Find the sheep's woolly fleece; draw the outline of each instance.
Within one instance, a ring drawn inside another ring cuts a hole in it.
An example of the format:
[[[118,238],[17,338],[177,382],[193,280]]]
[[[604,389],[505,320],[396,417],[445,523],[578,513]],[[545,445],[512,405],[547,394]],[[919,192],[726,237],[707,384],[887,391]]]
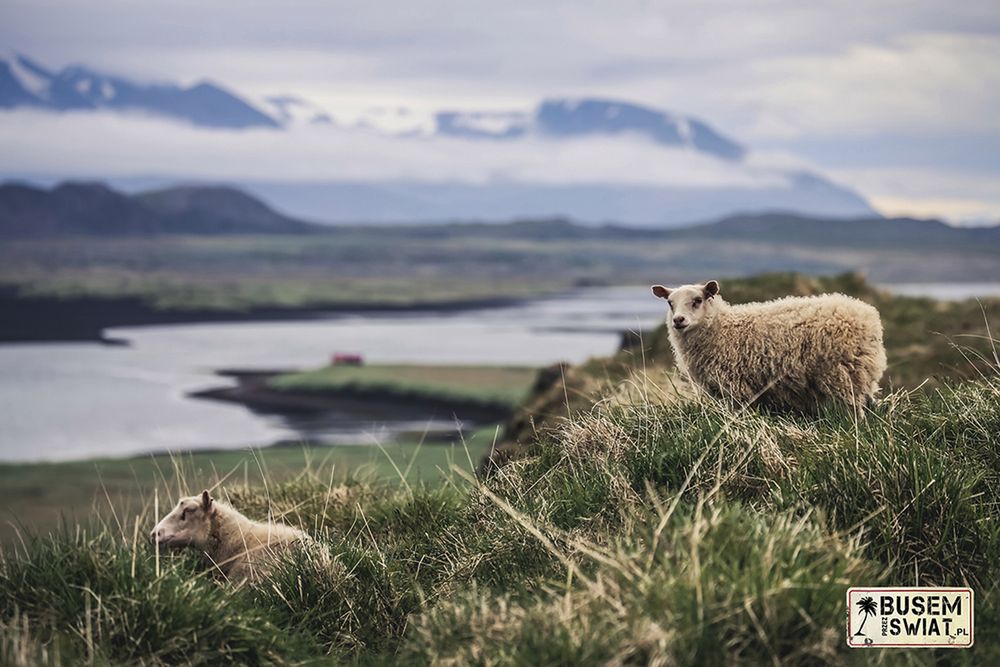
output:
[[[670,301],[672,318],[668,323],[669,337],[679,367],[694,383],[712,395],[745,404],[756,402],[775,409],[812,413],[825,403],[840,403],[859,410],[874,399],[887,364],[880,318],[877,309],[855,298],[840,294],[784,298],[766,302],[730,305],[721,298],[716,280],[702,285],[687,285],[675,289],[653,286],[654,294]]]
[[[202,550],[212,566],[231,581],[259,580],[266,574],[278,555],[294,548],[305,548],[314,544],[312,538],[303,531],[281,523],[257,522],[248,518],[231,506],[210,497],[205,490],[202,495],[182,498],[174,509],[162,519],[152,531],[151,538],[157,545],[169,547],[191,547]]]

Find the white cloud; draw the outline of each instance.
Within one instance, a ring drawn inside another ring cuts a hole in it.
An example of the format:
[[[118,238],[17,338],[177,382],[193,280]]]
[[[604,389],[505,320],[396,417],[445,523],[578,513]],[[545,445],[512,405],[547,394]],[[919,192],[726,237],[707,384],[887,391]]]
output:
[[[536,138],[514,142],[472,141],[448,138],[391,138],[378,133],[325,126],[298,125],[286,130],[221,131],[200,129],[150,117],[114,115],[106,112],[60,114],[30,111],[0,112],[0,173],[58,173],[97,178],[142,175],[219,180],[255,179],[297,181],[395,179],[481,183],[502,179],[547,183],[619,183],[697,187],[723,186],[753,188],[780,186],[788,181],[778,172],[765,165],[746,166],[722,161],[691,151],[653,145],[641,138],[586,139],[569,142]]]
[[[980,174],[963,171],[905,168],[834,169],[831,174],[839,181],[865,192],[873,206],[886,216],[936,217],[960,224],[996,224],[1000,219],[1000,179],[991,174]]]
[[[0,40],[58,65],[80,61],[146,78],[150,76],[191,81],[208,75],[253,96],[282,93],[298,94],[329,106],[392,103],[418,107],[523,105],[548,95],[615,94],[702,116],[744,139],[882,131],[892,121],[924,130],[957,121],[980,127],[997,127],[991,111],[1000,101],[996,77],[1000,16],[993,1],[968,0],[943,6],[938,0],[771,0],[750,3],[731,0],[674,1],[656,0],[510,0],[506,2],[439,0],[384,0],[374,3],[290,0],[280,3],[228,0],[208,3],[185,0],[80,0],[71,4],[39,0],[7,0]]]
[[[1000,96],[1000,70],[993,65],[1000,60],[1000,37],[939,34],[914,34],[880,46],[861,45],[850,47],[840,54],[758,61],[747,66],[748,79],[757,82],[753,97],[767,102],[748,136],[766,138],[773,134],[785,139],[788,135],[828,136],[845,135],[873,135],[884,132],[956,131],[1000,131],[1000,116],[996,112]],[[752,101],[749,92],[741,91],[738,95],[746,102]]]
[[[875,195],[868,198],[869,202],[883,215],[891,217],[931,218],[942,219],[958,226],[1000,225],[1000,199],[986,201],[977,199],[922,197],[899,197]]]

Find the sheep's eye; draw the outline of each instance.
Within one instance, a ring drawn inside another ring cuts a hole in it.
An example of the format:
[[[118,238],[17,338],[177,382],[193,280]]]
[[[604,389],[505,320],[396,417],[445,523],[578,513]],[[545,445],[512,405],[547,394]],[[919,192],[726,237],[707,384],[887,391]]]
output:
[[[698,308],[701,304],[703,299],[699,298],[695,298],[693,302],[693,307]]]
[[[188,510],[187,508],[186,508],[182,510],[182,512],[180,518],[181,521],[185,521]]]

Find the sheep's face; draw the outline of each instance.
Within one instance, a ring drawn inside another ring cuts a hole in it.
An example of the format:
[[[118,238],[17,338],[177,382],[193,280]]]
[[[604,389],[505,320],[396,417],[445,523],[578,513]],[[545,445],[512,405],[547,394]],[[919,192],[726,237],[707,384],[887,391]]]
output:
[[[153,529],[150,536],[152,542],[161,546],[174,547],[192,546],[203,549],[208,545],[211,526],[211,515],[215,510],[212,499],[206,489],[201,495],[182,498],[177,505]]]
[[[685,333],[702,324],[712,316],[716,305],[713,301],[715,296],[719,294],[719,285],[717,281],[711,280],[704,284],[685,285],[677,288],[667,288],[661,285],[654,285],[652,289],[653,295],[667,300],[670,306],[670,315],[667,322],[677,333]]]

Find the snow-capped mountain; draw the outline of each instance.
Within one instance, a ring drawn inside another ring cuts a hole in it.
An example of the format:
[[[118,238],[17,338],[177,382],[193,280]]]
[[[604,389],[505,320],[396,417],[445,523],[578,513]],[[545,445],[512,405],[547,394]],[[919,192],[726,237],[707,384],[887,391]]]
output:
[[[202,83],[187,88],[173,84],[138,83],[81,66],[69,66],[55,72],[20,54],[0,58],[0,108],[37,107],[58,111],[105,109],[114,110],[138,110],[212,128],[292,127],[301,124],[333,124],[336,117],[341,126],[369,129],[392,136],[437,136],[476,140],[515,140],[532,136],[560,139],[632,135],[660,145],[690,149],[726,160],[740,160],[747,150],[698,119],[617,100],[589,98],[544,100],[533,110],[444,110],[425,115],[403,108],[373,108],[348,121],[296,95],[277,95],[264,98],[261,109],[214,84]]]
[[[0,59],[0,108],[33,107],[59,111],[106,109],[118,111],[137,111],[185,121],[198,126],[211,128],[242,129],[253,127],[279,127],[278,122],[235,95],[212,83],[203,82],[187,87],[170,84],[141,84],[80,66],[69,66],[57,71],[51,71],[21,54]]]
[[[332,124],[333,120],[325,110],[299,97],[290,95],[281,95],[265,98],[265,104],[272,117],[279,121],[282,126],[287,126],[293,124]]]
[[[531,111],[506,110],[502,111],[439,111],[429,116],[404,109],[373,109],[342,124],[372,129],[388,134],[408,136],[442,136],[478,140],[515,140],[532,136],[559,139],[610,136],[636,136],[658,145],[689,149],[727,160],[740,160],[748,151],[738,143],[726,137],[696,118],[658,110],[619,100],[590,98],[578,99],[545,99]]]
[[[832,218],[878,215],[859,194],[805,170],[762,168],[748,162],[748,149],[695,118],[617,100],[595,99],[547,99],[531,110],[445,111],[422,113],[403,108],[373,108],[356,117],[334,117],[338,125],[388,136],[429,140],[439,137],[481,144],[480,155],[496,144],[527,145],[540,138],[568,148],[578,139],[631,140],[669,149],[671,159],[689,166],[719,164],[731,179],[742,173],[756,186],[720,182],[695,186],[666,179],[660,184],[616,182],[537,182],[523,178],[500,178],[484,183],[388,178],[382,180],[306,182],[242,181],[241,185],[288,211],[307,218],[337,222],[397,222],[451,219],[500,220],[541,216],[564,216],[583,223],[619,222],[647,226],[672,225],[711,220],[735,213],[784,210]],[[635,169],[652,167],[637,160]],[[590,159],[600,161],[602,156],[595,153]]]
[[[438,135],[472,139],[492,139],[496,140],[521,138],[533,130],[535,115],[525,112],[496,112],[488,111],[472,112],[446,111],[436,113],[434,117],[433,132]]]
[[[692,149],[728,160],[738,160],[745,156],[746,150],[736,142],[724,137],[704,123],[694,118],[659,111],[615,100],[584,99],[580,100],[551,100],[541,103],[535,115],[535,122],[540,131],[550,136],[571,137],[601,135],[636,134],[647,138],[658,144]]]

